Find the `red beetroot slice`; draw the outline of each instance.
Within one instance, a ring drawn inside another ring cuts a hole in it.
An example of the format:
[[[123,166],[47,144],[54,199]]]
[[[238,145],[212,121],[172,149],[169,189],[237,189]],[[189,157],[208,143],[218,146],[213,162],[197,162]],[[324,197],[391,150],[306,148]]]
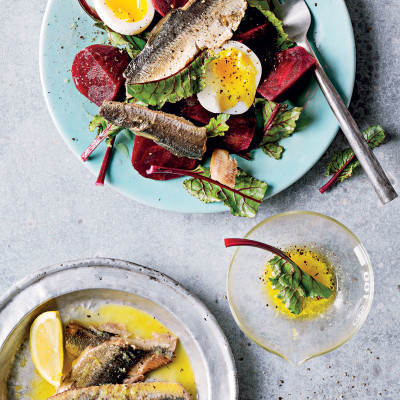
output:
[[[227,122],[229,129],[225,134],[225,136],[217,139],[213,139],[213,143],[216,147],[225,149],[234,154],[248,150],[254,136],[256,128],[256,119],[253,111],[251,108],[247,113],[240,115],[231,115]],[[205,110],[199,103],[192,106],[186,107],[181,110],[182,116],[207,125],[211,118],[217,115]]]
[[[269,26],[269,22],[264,24],[260,25],[241,33],[239,33],[234,36],[234,40],[246,42],[247,41],[253,40],[266,35]]]
[[[190,0],[152,0],[153,5],[156,10],[164,17],[167,13],[173,9],[179,8],[184,6]]]
[[[227,150],[231,153],[236,154],[248,150],[252,142],[256,128],[256,120],[253,109],[251,109],[244,114],[238,115],[232,115],[227,122],[229,129],[223,137],[216,139],[216,146]]]
[[[288,49],[277,54],[275,67],[269,74],[260,86],[258,87],[257,92],[267,99],[272,101],[281,96],[289,89],[311,68],[315,66],[316,61],[305,49],[300,46]]]
[[[128,54],[119,50],[113,46],[96,44],[88,47],[77,53],[74,59],[72,67],[72,75],[75,85],[79,91],[81,93],[97,105],[101,106],[104,100],[115,100],[124,84],[125,80],[123,77],[123,73],[131,60]]]
[[[158,145],[152,140],[136,135],[134,141],[134,145],[132,153],[132,164],[135,169],[143,177],[155,180],[168,180],[180,178],[180,176],[169,174],[154,174],[150,175],[145,172],[153,165],[190,170],[195,169],[197,165],[197,161],[183,157],[178,157],[172,154],[162,147]]]
[[[198,101],[191,98],[190,99],[190,103],[194,103],[194,105],[190,105],[186,107],[184,107],[181,111],[182,116],[186,118],[188,118],[201,123],[205,125],[208,124],[211,118],[216,116],[216,114],[210,112],[203,107]]]

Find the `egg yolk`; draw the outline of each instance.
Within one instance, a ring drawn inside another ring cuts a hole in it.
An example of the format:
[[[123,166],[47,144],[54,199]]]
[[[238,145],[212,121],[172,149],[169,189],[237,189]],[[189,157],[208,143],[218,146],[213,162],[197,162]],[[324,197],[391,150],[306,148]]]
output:
[[[243,101],[247,107],[251,106],[254,100],[256,92],[256,82],[257,70],[253,62],[248,55],[242,51],[235,48],[228,48],[217,54],[218,58],[210,62],[210,69],[213,73],[213,78],[212,85],[217,95],[217,100],[220,106],[222,112],[233,107],[239,102]]]
[[[146,16],[147,12],[147,0],[105,0],[105,3],[109,9],[113,12],[115,16],[119,19],[129,23],[136,22],[142,20]]]

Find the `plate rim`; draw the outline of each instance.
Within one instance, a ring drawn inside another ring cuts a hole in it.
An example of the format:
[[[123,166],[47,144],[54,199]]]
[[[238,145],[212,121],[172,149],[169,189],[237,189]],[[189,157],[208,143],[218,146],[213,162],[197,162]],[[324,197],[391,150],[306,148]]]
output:
[[[207,317],[207,323],[211,323],[214,333],[224,346],[219,346],[221,351],[226,357],[226,369],[231,375],[232,392],[235,400],[238,400],[239,392],[237,370],[232,350],[223,330],[215,317],[200,299],[189,291],[177,281],[164,273],[136,263],[115,258],[99,257],[87,258],[64,262],[45,267],[23,278],[12,285],[0,298],[0,318],[17,296],[23,293],[29,287],[53,276],[71,270],[76,270],[82,267],[87,268],[94,267],[98,267],[106,269],[117,269],[128,274],[139,274],[148,277],[153,281],[157,280],[160,285],[169,287],[169,290],[174,291],[194,303]],[[21,311],[22,317],[18,316],[18,322],[9,326],[4,330],[5,334],[0,336],[0,352],[10,336],[23,318],[38,306],[38,304],[30,305]],[[76,288],[75,290],[62,292],[51,297],[47,297],[43,299],[42,303],[66,294],[84,290],[91,290],[94,288]],[[126,290],[120,289],[115,289],[105,285],[103,289],[118,290],[122,292],[136,294]],[[160,307],[167,307],[163,304],[159,304]],[[151,301],[155,300],[147,299]]]
[[[42,91],[44,96],[47,109],[56,128],[63,141],[78,160],[81,160],[80,154],[76,152],[71,143],[64,130],[56,117],[51,105],[50,98],[46,92],[44,70],[44,53],[45,29],[51,6],[57,0],[48,0],[46,6],[41,25],[39,41],[39,68]],[[110,184],[106,178],[105,185],[120,194],[134,201],[150,207],[162,210],[185,214],[211,214],[215,213],[228,212],[229,208],[220,203],[207,204],[208,207],[201,209],[190,207],[183,210],[169,203],[166,204],[155,201],[150,202],[143,198],[130,193],[118,185]],[[356,46],[354,32],[350,14],[345,0],[340,0],[343,11],[343,21],[350,32],[350,45],[352,57],[351,62],[352,67],[352,72],[350,76],[351,81],[349,85],[349,98],[345,101],[347,108],[351,101],[354,91],[357,68],[357,61]],[[324,148],[321,148],[313,163],[299,174],[292,174],[293,178],[277,192],[276,192],[263,199],[265,201],[284,191],[295,183],[308,173],[318,162],[330,146],[336,137],[340,127],[339,122],[331,138]],[[91,163],[85,162],[84,164],[95,177],[99,173]],[[306,0],[307,2],[312,0]]]

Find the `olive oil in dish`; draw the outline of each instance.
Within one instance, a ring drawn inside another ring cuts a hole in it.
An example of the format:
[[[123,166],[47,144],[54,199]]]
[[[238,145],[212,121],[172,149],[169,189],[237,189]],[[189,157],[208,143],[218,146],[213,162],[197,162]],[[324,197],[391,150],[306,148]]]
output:
[[[303,309],[299,315],[293,314],[278,297],[279,289],[274,289],[270,279],[274,277],[273,271],[270,265],[266,266],[262,277],[262,281],[265,286],[269,301],[268,306],[274,307],[278,313],[288,318],[301,319],[306,319],[315,318],[325,313],[331,307],[334,302],[336,297],[337,287],[336,279],[334,269],[327,259],[319,254],[313,249],[296,247],[289,250],[287,254],[291,260],[299,266],[302,271],[308,274],[316,280],[329,288],[332,292],[329,298],[314,298],[306,297],[303,301]]]
[[[159,321],[145,312],[130,306],[114,304],[104,304],[93,310],[82,307],[80,307],[74,321],[87,325],[98,325],[106,323],[110,323],[125,324],[128,332],[134,337],[139,337],[145,339],[151,339],[154,333],[159,334],[174,334],[170,330]],[[178,343],[173,361],[169,364],[161,367],[147,374],[145,381],[152,381],[177,382],[182,384],[186,390],[195,399],[197,395],[196,383],[194,373],[190,363],[190,360],[181,342],[178,339]],[[31,383],[28,398],[35,400],[46,400],[55,393],[55,388],[46,382],[38,373]]]
[[[30,389],[27,394],[27,398],[34,400],[46,400],[50,397],[54,395],[56,391],[55,387],[53,386],[43,379],[36,370],[36,375],[32,381],[31,380]],[[15,395],[20,398],[20,395],[17,390]]]

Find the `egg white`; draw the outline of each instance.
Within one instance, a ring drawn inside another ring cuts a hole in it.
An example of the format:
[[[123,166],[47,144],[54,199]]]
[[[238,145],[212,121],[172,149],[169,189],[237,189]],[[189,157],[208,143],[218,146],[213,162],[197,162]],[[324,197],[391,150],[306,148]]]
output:
[[[98,14],[103,21],[109,28],[118,33],[125,35],[134,35],[139,33],[146,29],[150,24],[153,19],[155,11],[153,4],[151,0],[147,0],[147,12],[143,19],[139,21],[135,22],[127,22],[120,19],[116,17],[112,10],[108,7],[104,0],[93,0],[94,6]]]
[[[206,69],[206,75],[205,79],[206,83],[206,87],[196,95],[200,103],[204,108],[213,113],[219,113],[223,112],[229,114],[243,114],[251,107],[246,105],[243,101],[238,102],[234,107],[226,110],[222,110],[218,101],[217,100],[217,94],[211,83],[215,78],[213,73],[211,70],[209,63]],[[254,52],[247,46],[239,42],[230,40],[226,42],[219,48],[214,50],[214,54],[217,54],[223,50],[234,48],[241,51],[247,55],[253,63],[257,71],[255,85],[257,89],[261,79],[262,71],[261,62]]]

